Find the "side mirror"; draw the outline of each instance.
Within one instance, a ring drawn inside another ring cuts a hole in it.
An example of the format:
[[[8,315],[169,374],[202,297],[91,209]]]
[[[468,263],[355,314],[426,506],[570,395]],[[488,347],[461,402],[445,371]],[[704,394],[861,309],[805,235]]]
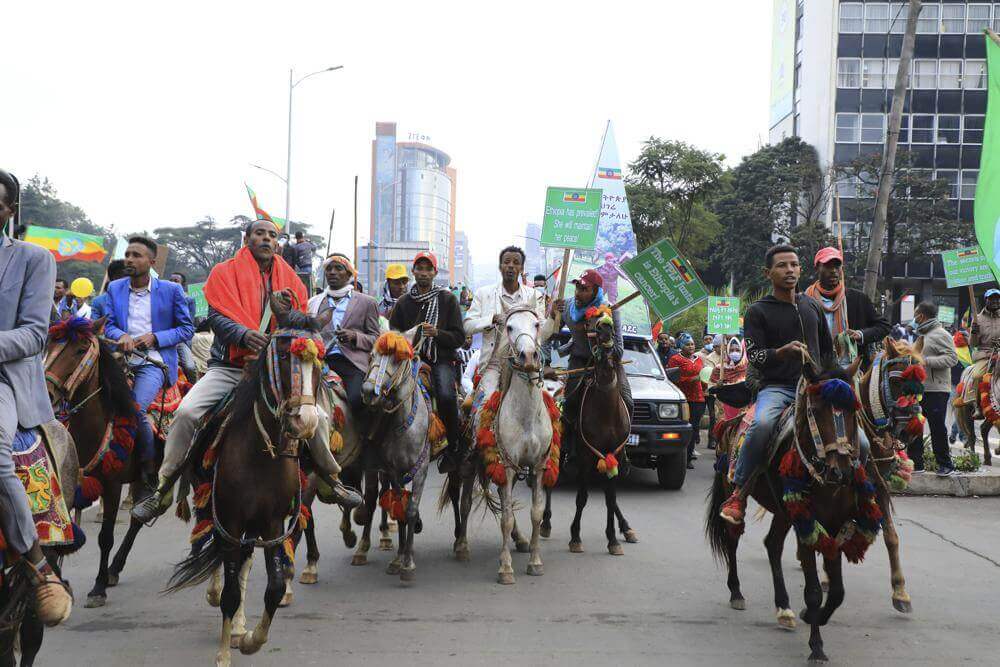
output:
[[[672,382],[676,382],[680,374],[680,368],[676,367],[670,367],[665,369],[666,378]]]

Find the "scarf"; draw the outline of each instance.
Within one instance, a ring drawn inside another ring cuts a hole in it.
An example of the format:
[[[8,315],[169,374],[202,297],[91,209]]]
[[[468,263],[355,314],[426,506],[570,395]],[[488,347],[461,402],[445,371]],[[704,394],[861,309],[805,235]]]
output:
[[[816,300],[826,313],[834,314],[834,330],[830,332],[834,337],[846,331],[848,325],[846,315],[846,290],[842,282],[833,290],[827,290],[821,287],[818,281],[808,287],[805,291],[807,295]],[[833,303],[828,308],[823,299],[831,300]]]
[[[745,350],[745,343],[737,337],[733,337],[730,341],[727,347],[727,352],[723,360],[720,380],[722,384],[727,385],[742,382],[746,377],[748,365]],[[729,352],[733,351],[734,346],[741,354],[740,360],[734,363],[729,357]]]
[[[433,286],[426,294],[420,294],[415,283],[411,288],[409,294],[414,301],[422,307],[422,322],[437,327],[439,315],[439,294],[445,291],[441,286]],[[435,338],[423,338],[418,351],[421,357],[433,365],[437,360],[437,344]]]
[[[259,329],[263,315],[265,292],[265,278],[248,247],[242,247],[233,258],[215,266],[206,281],[203,292],[209,305],[224,316],[250,329]],[[290,266],[280,257],[274,256],[268,278],[271,292],[276,292],[291,288],[293,293],[292,308],[305,312],[308,296],[304,285]],[[229,345],[229,362],[241,367],[250,350],[236,345]],[[270,327],[274,326],[273,318]]]
[[[331,287],[327,287],[325,294],[331,297],[338,300],[348,295],[354,288],[353,283],[349,283],[340,289],[335,289]]]
[[[398,300],[398,298],[392,297],[387,279],[383,284],[382,297],[379,303],[379,307],[380,313],[387,317],[388,317]]]
[[[583,319],[588,308],[593,307],[598,307],[604,304],[605,300],[605,294],[603,288],[599,287],[597,293],[592,301],[582,306],[577,306],[575,299],[571,299],[567,310],[564,314],[565,319],[570,323],[574,324],[579,323]]]
[[[931,318],[920,324],[915,324],[914,331],[921,336],[925,335],[938,326],[939,322],[937,318]]]

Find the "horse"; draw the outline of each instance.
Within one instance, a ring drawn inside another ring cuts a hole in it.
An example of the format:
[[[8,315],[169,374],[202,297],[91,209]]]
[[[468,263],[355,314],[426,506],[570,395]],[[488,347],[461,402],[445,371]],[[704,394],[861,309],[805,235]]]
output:
[[[373,347],[369,367],[362,385],[363,403],[373,412],[370,416],[373,426],[370,436],[370,463],[365,465],[366,470],[377,470],[385,475],[391,488],[383,493],[378,503],[398,522],[398,553],[385,570],[387,574],[398,575],[403,583],[414,582],[416,568],[413,556],[414,535],[422,530],[419,507],[432,454],[432,444],[443,436],[443,427],[431,410],[429,396],[418,374],[420,362],[410,338],[399,333],[390,331],[382,334]],[[362,556],[366,557],[370,526],[374,516],[374,501],[378,486],[369,479],[365,486],[364,516],[366,520],[364,536],[355,555],[355,564],[363,564]],[[404,490],[412,482],[411,491]]]
[[[224,618],[216,661],[217,665],[229,665],[231,646],[247,656],[256,652],[267,642],[272,621],[286,589],[280,554],[291,530],[285,531],[284,520],[291,512],[293,525],[297,522],[301,504],[299,449],[314,433],[321,417],[315,399],[319,385],[323,345],[315,326],[307,330],[286,328],[284,318],[278,315],[278,327],[257,360],[250,365],[234,392],[229,414],[208,425],[194,452],[201,452],[203,443],[213,438],[201,459],[199,483],[195,489],[197,523],[191,555],[176,566],[164,592],[171,593],[216,577],[217,569],[222,568],[223,585],[218,601]],[[243,632],[243,598],[255,547],[264,549],[267,583],[264,597],[265,611],[253,632]]]
[[[877,501],[878,490],[854,456],[858,450],[858,401],[851,384],[861,362],[859,357],[847,369],[831,368],[818,372],[806,362],[794,409],[778,428],[776,448],[763,469],[749,483],[749,494],[774,517],[764,541],[773,577],[777,620],[782,628],[792,629],[795,625],[781,566],[784,538],[791,526],[796,528],[797,554],[805,577],[805,608],[799,616],[810,625],[810,662],[827,661],[820,630],[844,600],[845,592],[842,574],[842,556],[859,563],[876,536],[883,517]],[[731,608],[746,609],[737,572],[736,555],[743,526],[731,526],[718,515],[723,503],[731,492],[725,460],[735,432],[730,430],[725,436],[710,495],[705,530],[714,556],[727,566]],[[825,604],[816,564],[816,551],[822,553],[829,586]]]
[[[997,373],[998,360],[1000,360],[1000,349],[994,347],[989,358],[986,371],[974,393],[974,400],[978,402],[984,419],[980,427],[980,434],[983,444],[983,465],[992,466],[992,454],[990,449],[988,436],[991,429],[995,428],[1000,432],[1000,378]],[[955,418],[966,440],[965,447],[975,453],[977,438],[974,423],[976,407],[974,402],[964,403],[964,387],[973,380],[972,365],[963,371],[961,381],[953,403]],[[1000,445],[995,451],[1000,456]]]
[[[138,456],[133,454],[139,414],[131,395],[125,372],[109,344],[102,336],[105,317],[92,322],[82,318],[74,318],[51,327],[45,362],[46,381],[50,397],[58,416],[74,438],[80,462],[84,462],[82,481],[73,504],[78,512],[100,497],[103,503],[103,518],[98,540],[101,552],[99,569],[94,586],[87,596],[86,608],[104,607],[107,600],[106,588],[116,586],[129,553],[142,524],[133,519],[110,568],[108,563],[114,543],[114,528],[124,483],[136,488],[142,484]]]
[[[459,486],[450,478],[441,498],[450,497],[456,512],[456,539],[454,550],[460,560],[468,560],[467,526],[471,503],[472,483],[477,477],[488,495],[490,481],[498,486],[499,506],[490,505],[500,517],[501,547],[498,583],[510,585],[515,582],[510,549],[511,540],[515,541],[517,550],[530,552],[527,575],[540,576],[545,572],[539,548],[540,531],[545,499],[543,486],[552,486],[557,478],[560,451],[559,412],[552,398],[543,389],[539,336],[541,325],[537,314],[531,306],[517,306],[505,312],[502,328],[506,335],[503,347],[498,347],[491,362],[500,366],[500,383],[491,397],[485,397],[475,417],[477,447],[479,454],[477,476],[463,471],[453,474],[457,479],[465,473],[460,502],[455,491]],[[525,542],[517,530],[514,511],[513,488],[519,478],[527,479],[532,491],[531,520],[532,529],[530,543]]]

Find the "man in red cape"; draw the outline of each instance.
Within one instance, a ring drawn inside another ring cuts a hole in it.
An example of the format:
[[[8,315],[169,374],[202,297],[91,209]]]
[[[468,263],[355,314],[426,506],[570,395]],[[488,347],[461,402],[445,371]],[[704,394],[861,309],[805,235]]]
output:
[[[244,244],[234,258],[214,267],[204,287],[204,294],[209,305],[208,322],[215,335],[206,374],[196,383],[177,409],[165,447],[157,492],[134,507],[131,516],[146,523],[164,512],[172,502],[172,489],[191,445],[194,433],[202,417],[234,389],[243,377],[243,366],[267,347],[270,338],[262,331],[274,331],[276,318],[268,316],[268,322],[263,321],[269,297],[274,315],[284,315],[289,327],[307,328],[309,318],[305,311],[308,297],[305,287],[294,271],[278,254],[278,229],[270,220],[256,220],[245,231]],[[337,481],[340,468],[329,449],[329,419],[322,414],[318,428],[308,443],[318,474],[333,488],[336,501],[347,507],[360,505],[360,496]]]

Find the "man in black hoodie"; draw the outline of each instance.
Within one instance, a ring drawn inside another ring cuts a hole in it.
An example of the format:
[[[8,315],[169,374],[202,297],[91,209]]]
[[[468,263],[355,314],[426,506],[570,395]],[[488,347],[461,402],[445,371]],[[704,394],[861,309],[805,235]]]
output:
[[[783,410],[795,402],[797,385],[802,373],[803,355],[807,352],[816,363],[822,365],[834,356],[833,345],[825,315],[820,305],[810,297],[796,293],[801,268],[795,248],[788,245],[778,245],[769,249],[765,256],[765,275],[772,285],[772,292],[752,305],[747,311],[744,320],[746,346],[749,363],[757,372],[760,382],[753,423],[749,428],[736,465],[733,494],[723,505],[719,516],[728,522],[737,525],[743,522],[746,504],[745,486],[762,461]]]

